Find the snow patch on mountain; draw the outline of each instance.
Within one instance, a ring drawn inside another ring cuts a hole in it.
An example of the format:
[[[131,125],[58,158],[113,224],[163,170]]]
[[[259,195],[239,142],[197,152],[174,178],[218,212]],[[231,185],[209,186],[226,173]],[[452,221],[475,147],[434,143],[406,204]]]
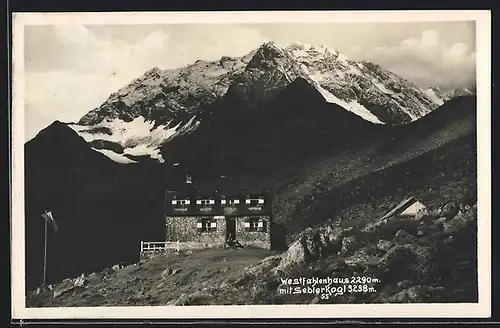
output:
[[[321,94],[327,102],[336,104],[357,115],[361,117],[366,120],[376,124],[384,124],[379,118],[370,112],[367,108],[360,104],[354,101],[348,102],[340,99],[324,88],[316,78],[323,76],[317,72],[313,73],[310,72],[308,67],[302,63],[301,68],[305,74],[313,83],[315,87]]]
[[[174,126],[170,127],[170,122],[164,125],[159,125],[155,127],[155,122],[149,121],[140,116],[129,122],[118,119],[106,120],[93,126],[70,124],[68,126],[77,132],[85,141],[90,142],[96,140],[104,140],[116,143],[120,145],[124,148],[124,154],[136,156],[148,156],[160,162],[164,162],[160,152],[159,147],[169,140],[181,134],[189,132],[197,127],[199,122],[195,120],[196,116],[193,116],[187,123],[183,124],[179,123]],[[112,159],[116,161],[118,156],[123,156],[114,152],[110,153],[99,148],[99,151]]]
[[[343,65],[348,65],[349,63],[348,64],[348,59],[345,55],[338,53],[338,57],[337,57],[340,63],[345,64]]]
[[[372,82],[378,89],[384,93],[391,95],[395,93],[393,91],[386,88],[384,84],[374,79],[373,78]]]
[[[367,108],[354,101],[348,102],[342,100],[335,96],[324,88],[316,81],[313,80],[316,88],[320,92],[327,102],[336,104],[361,117],[366,120],[376,124],[385,124],[379,120],[377,116],[373,115]]]
[[[460,96],[471,95],[475,93],[466,88],[462,89],[457,88],[449,89],[443,88],[439,86],[433,86],[426,89],[420,90],[425,93],[429,99],[431,99],[435,104],[439,106],[443,104],[450,99],[455,98]]]
[[[160,162],[164,162],[164,161],[163,157],[162,157],[159,149],[154,147],[154,146],[146,144],[139,144],[131,148],[126,148],[124,149],[124,153],[129,155],[136,156],[147,156]]]
[[[303,77],[313,79],[319,85],[345,104],[349,104],[352,108],[345,108],[372,122],[379,122],[395,124],[408,123],[425,115],[438,106],[430,100],[424,93],[411,83],[373,63],[353,61],[338,51],[325,46],[313,46],[300,42],[296,42],[284,49],[294,61],[298,62],[301,68],[305,73]]]
[[[415,94],[410,91],[413,85],[376,65],[367,66],[362,63],[349,60],[346,56],[333,49],[308,45],[300,42],[291,45],[285,49],[294,60],[298,62],[303,72],[302,76],[308,80],[312,80],[314,85],[325,98],[325,91],[329,93],[328,98],[332,103],[335,98],[335,103],[373,123],[382,124],[387,123],[376,115],[364,105],[360,105],[362,100],[375,104],[393,103],[396,107],[389,110],[401,112],[400,117],[407,115],[411,120],[415,120],[431,111],[428,107],[431,103],[420,90]],[[407,101],[402,102],[396,101],[391,101],[398,93],[403,94]],[[318,86],[322,87],[321,91]],[[404,90],[404,94],[400,92]]]
[[[111,150],[105,149],[99,149],[92,147],[93,150],[99,152],[103,154],[114,161],[118,163],[125,164],[129,164],[138,163],[126,157]]]
[[[337,50],[323,44],[316,46],[305,43],[300,41],[296,41],[291,43],[287,48],[286,46],[286,51],[290,52],[295,58],[302,57],[309,57],[313,53],[324,55],[328,53],[330,54],[337,55],[340,53]]]
[[[435,90],[431,88],[424,90],[424,92],[430,100],[432,100],[435,104],[439,105],[439,106],[443,104],[445,100],[439,96],[437,95]]]

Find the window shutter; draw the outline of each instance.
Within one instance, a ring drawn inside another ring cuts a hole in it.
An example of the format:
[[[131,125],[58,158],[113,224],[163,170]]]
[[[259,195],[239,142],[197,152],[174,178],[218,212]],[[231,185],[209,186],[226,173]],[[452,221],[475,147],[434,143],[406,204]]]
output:
[[[202,230],[202,221],[201,219],[197,219],[197,224],[196,226],[197,232],[201,232]]]

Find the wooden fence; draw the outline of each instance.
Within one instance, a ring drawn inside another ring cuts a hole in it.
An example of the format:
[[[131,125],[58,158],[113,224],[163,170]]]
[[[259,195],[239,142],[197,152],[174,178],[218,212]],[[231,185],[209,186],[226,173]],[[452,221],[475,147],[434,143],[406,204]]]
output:
[[[141,241],[141,253],[146,252],[152,252],[157,251],[166,250],[167,248],[166,242],[153,242]]]
[[[157,242],[141,241],[141,254],[144,253],[164,251],[173,250],[179,251],[184,250],[203,249],[204,248],[216,246],[210,244],[195,242]]]

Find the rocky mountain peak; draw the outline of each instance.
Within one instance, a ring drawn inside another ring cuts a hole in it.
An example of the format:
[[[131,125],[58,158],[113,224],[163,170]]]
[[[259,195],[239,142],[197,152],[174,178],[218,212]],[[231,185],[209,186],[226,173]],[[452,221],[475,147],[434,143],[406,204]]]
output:
[[[444,104],[446,101],[462,96],[468,96],[476,94],[475,88],[446,88],[439,85],[435,85],[423,90],[423,91],[435,104],[440,105]]]
[[[279,46],[274,42],[273,41],[269,41],[262,44],[259,48],[264,50],[266,49],[272,51],[282,52],[283,50],[283,48]]]
[[[273,42],[268,42],[263,44],[256,50],[248,64],[246,68],[249,69],[257,68],[268,69],[275,67],[276,62],[284,59],[286,55],[283,49],[279,47]]]
[[[292,52],[296,52],[300,55],[301,53],[306,56],[309,55],[316,53],[317,54],[323,54],[328,53],[332,55],[337,56],[339,55],[339,51],[333,48],[323,44],[319,45],[312,45],[304,43],[299,41],[295,41],[285,48],[286,51]]]
[[[82,117],[77,125],[70,125],[89,142],[98,139],[119,143],[123,149],[139,147],[156,150],[164,143],[190,131],[211,120],[212,115],[224,100],[230,99],[231,104],[240,108],[260,107],[298,79],[302,79],[308,84],[328,103],[333,103],[371,123],[395,125],[409,123],[427,114],[458,93],[443,93],[437,89],[423,90],[406,80],[376,64],[364,61],[358,62],[349,59],[338,51],[326,45],[311,45],[297,41],[283,48],[272,42],[263,43],[259,47],[240,57],[223,56],[216,60],[198,60],[187,66],[164,70],[154,67],[113,94],[100,106]],[[90,133],[87,131],[103,131],[104,128],[109,134]],[[158,158],[158,150],[154,156]],[[140,144],[147,141],[147,145]]]

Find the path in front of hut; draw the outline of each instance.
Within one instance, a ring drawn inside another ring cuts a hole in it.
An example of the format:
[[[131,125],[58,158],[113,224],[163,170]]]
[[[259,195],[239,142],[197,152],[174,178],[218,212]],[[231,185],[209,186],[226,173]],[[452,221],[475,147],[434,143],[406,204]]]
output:
[[[238,249],[226,248],[174,254],[160,257],[140,263],[130,265],[116,271],[109,269],[86,278],[86,287],[79,290],[71,291],[54,298],[54,291],[71,287],[76,279],[68,279],[53,286],[53,290],[46,290],[27,299],[27,307],[39,307],[124,306],[155,306],[168,305],[185,295],[196,293],[213,293],[217,291],[223,292],[224,282],[238,277],[245,268],[260,262],[265,258],[277,253],[269,250],[252,248]]]

